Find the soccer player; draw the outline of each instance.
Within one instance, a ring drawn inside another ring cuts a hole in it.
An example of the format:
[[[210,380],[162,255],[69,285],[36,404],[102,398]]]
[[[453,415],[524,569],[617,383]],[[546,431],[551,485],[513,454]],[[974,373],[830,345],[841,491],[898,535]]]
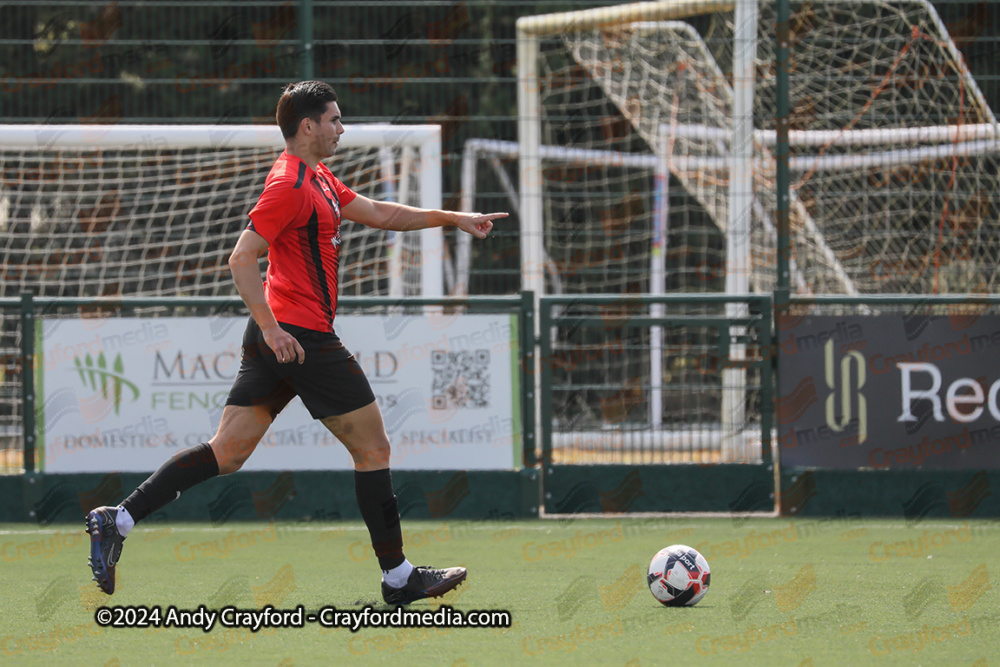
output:
[[[251,315],[242,341],[242,364],[228,397],[218,430],[210,441],[180,452],[161,466],[117,507],[98,507],[87,514],[87,529],[91,537],[90,565],[99,588],[109,595],[115,591],[115,572],[125,538],[135,524],[180,496],[185,490],[212,477],[234,473],[241,468],[280,411],[298,394],[314,419],[320,420],[346,447],[354,460],[356,497],[382,572],[382,595],[387,604],[406,604],[423,598],[438,597],[459,585],[467,576],[465,568],[414,567],[404,556],[399,512],[389,470],[390,446],[378,404],[360,365],[336,335],[333,327],[338,295],[338,264],[342,217],[376,228],[402,232],[449,225],[484,240],[497,220],[507,213],[473,214],[415,208],[395,203],[373,201],[348,189],[321,161],[334,155],[344,129],[335,91],[324,82],[308,81],[288,85],[278,101],[276,117],[287,146],[270,171],[262,194],[249,214],[250,222],[239,238],[229,260],[234,282]],[[257,260],[267,252],[269,263],[264,282],[261,278]]]

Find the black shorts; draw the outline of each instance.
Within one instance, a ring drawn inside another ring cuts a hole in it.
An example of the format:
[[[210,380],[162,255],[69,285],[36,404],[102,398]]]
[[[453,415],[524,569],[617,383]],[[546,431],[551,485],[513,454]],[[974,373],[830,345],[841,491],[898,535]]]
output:
[[[260,329],[251,316],[243,337],[241,367],[227,399],[226,405],[247,406],[265,405],[270,409],[272,420],[297,394],[314,419],[344,414],[373,403],[375,397],[361,366],[335,333],[320,332],[293,325],[280,323],[281,328],[294,336],[305,351],[305,361],[301,364],[297,361],[279,364],[274,353],[266,344]]]

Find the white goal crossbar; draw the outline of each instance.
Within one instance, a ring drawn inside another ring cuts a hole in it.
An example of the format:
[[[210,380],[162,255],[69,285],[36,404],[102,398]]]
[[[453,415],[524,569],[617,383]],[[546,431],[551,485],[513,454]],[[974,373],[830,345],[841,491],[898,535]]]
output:
[[[237,147],[284,149],[285,142],[278,127],[269,125],[171,125],[161,124],[139,125],[47,125],[0,125],[0,145],[5,147],[44,150],[59,147],[106,149],[173,148],[190,148],[221,149]],[[440,143],[440,125],[359,124],[346,126],[340,141],[342,147],[412,146],[419,148],[430,148],[434,142]]]

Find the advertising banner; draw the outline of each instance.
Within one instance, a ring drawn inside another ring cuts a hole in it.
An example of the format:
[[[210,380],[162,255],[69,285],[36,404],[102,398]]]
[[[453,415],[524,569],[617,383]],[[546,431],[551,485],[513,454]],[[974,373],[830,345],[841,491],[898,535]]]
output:
[[[779,397],[776,404],[782,465],[847,469],[911,469],[918,468],[975,469],[1000,468],[1000,316],[934,316],[914,315],[779,317]]]
[[[45,472],[153,471],[176,452],[209,440],[215,433],[231,386],[240,367],[245,317],[94,319],[47,319],[38,321],[36,336],[39,445]],[[507,314],[449,316],[436,314],[426,316],[347,315],[336,319],[337,334],[362,365],[380,405],[392,449],[391,467],[399,469],[511,469],[520,464],[520,444],[517,317]],[[295,398],[277,418],[243,469],[256,470],[353,469],[353,463],[344,446]]]

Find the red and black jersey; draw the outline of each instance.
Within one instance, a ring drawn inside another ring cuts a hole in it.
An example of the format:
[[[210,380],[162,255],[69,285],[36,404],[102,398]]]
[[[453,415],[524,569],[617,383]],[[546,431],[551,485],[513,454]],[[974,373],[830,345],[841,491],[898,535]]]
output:
[[[264,284],[265,297],[277,321],[318,331],[331,332],[337,304],[341,209],[355,198],[356,194],[344,185],[321,162],[314,171],[298,157],[282,152],[267,177],[263,193],[249,214],[251,221],[247,227],[268,241],[268,267]]]

